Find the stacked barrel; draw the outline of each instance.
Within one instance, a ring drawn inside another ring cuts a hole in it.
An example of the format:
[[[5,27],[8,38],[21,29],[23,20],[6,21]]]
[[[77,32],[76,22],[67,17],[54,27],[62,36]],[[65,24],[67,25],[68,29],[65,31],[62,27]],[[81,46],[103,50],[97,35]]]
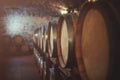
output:
[[[38,42],[43,47],[39,47],[38,50],[39,50],[37,54],[40,54],[43,60],[43,72],[42,77],[44,77],[43,80],[81,80],[99,80],[114,79],[119,78],[119,74],[120,64],[119,59],[120,61],[120,46],[119,48],[120,42],[120,22],[119,17],[117,13],[111,4],[106,1],[98,0],[97,1],[93,0],[89,0],[85,2],[85,3],[80,9],[79,15],[73,12],[69,13],[65,15],[62,15],[59,17],[57,22],[54,22],[50,21],[47,26],[42,26],[38,32],[43,34],[37,37],[39,41]],[[35,33],[34,36],[36,35]]]
[[[8,50],[10,46],[12,41],[10,36],[6,35],[5,35],[1,37],[0,49],[0,53],[3,54],[8,54],[9,53]]]
[[[24,55],[32,53],[30,51],[30,46],[27,44],[25,42],[22,36],[20,35],[16,35],[13,37],[12,37],[8,35],[4,35],[0,38],[3,38],[1,39],[0,48],[0,53],[6,55],[12,55],[10,54],[15,55]]]

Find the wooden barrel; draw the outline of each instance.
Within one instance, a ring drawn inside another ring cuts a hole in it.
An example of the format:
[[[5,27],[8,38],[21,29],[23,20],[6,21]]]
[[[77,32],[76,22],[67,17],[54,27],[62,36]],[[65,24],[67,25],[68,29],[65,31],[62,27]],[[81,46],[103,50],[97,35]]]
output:
[[[10,46],[8,51],[12,54],[16,54],[17,52],[17,48],[15,44],[13,42]]]
[[[10,36],[8,35],[3,35],[2,37],[1,35],[0,46],[1,49],[0,50],[1,54],[9,54],[9,51],[8,51],[12,41]]]
[[[39,53],[35,47],[33,48],[33,52],[36,58],[38,59],[39,56],[38,55]]]
[[[37,44],[40,49],[40,27],[38,31],[37,34],[38,32],[37,41],[38,39],[38,44]]]
[[[44,26],[43,29],[43,51],[44,53],[48,52],[48,49],[47,46],[48,48],[47,44],[48,40],[47,42],[48,38],[48,33],[47,35],[48,26]]]
[[[58,66],[51,66],[53,67],[49,68],[50,76],[49,75],[49,80],[76,80],[71,78],[70,79],[66,79],[69,77],[65,77],[67,76],[63,74],[65,73],[62,73],[60,69],[59,70]]]
[[[20,49],[21,53],[30,53],[30,46],[29,48],[28,44],[23,43],[25,44],[21,45]]]
[[[48,80],[55,80],[55,71],[53,67],[51,68],[49,68],[50,74],[50,79]]]
[[[32,37],[33,46],[36,48],[37,47],[36,44],[37,43],[36,38],[36,34],[34,33]]]
[[[76,24],[77,20],[76,17],[73,16],[76,14],[71,13],[60,17],[58,23],[57,29],[58,33],[57,34],[57,47],[59,62],[61,67],[63,68],[67,67],[71,67],[76,66],[75,55],[75,40],[74,35],[75,37]]]
[[[32,39],[32,40],[35,45],[36,42],[36,37],[34,33]]]
[[[115,12],[113,7],[111,7],[110,3],[108,3],[104,1],[100,0],[102,1],[99,1],[87,3],[81,9],[77,28],[75,40],[76,40],[76,57],[79,70],[82,80],[111,80],[120,79],[119,77],[120,69],[120,48],[119,46],[120,42],[120,35],[119,37],[120,32],[119,23],[116,17],[116,12]]]
[[[57,55],[57,24],[54,22],[49,22],[48,29],[48,49],[49,57],[56,57]]]
[[[43,79],[44,80],[46,80],[46,73],[47,75],[46,69],[47,65],[46,67],[46,61],[43,61],[43,77],[42,75]]]
[[[40,63],[40,75],[43,76],[43,58],[42,57],[38,57],[40,58],[39,62],[40,61],[39,65]]]
[[[49,58],[46,58],[46,60],[44,59],[43,74],[43,80],[50,80],[50,70],[49,70],[52,66],[52,64]]]
[[[40,32],[41,28],[37,28],[34,33],[33,36],[33,41],[34,45],[38,48],[40,47],[40,37],[39,39],[40,35]]]
[[[53,66],[50,68],[49,67],[50,77],[49,75],[49,80],[63,80],[65,79],[66,80],[68,80],[64,78],[64,79],[62,77],[60,74],[62,74],[57,67]]]
[[[50,66],[49,66],[47,61],[44,61],[43,70],[43,77],[42,75],[43,79],[41,80],[51,80],[50,77],[50,71],[49,70]],[[52,80],[53,80],[53,79],[52,78]]]
[[[42,26],[40,29],[40,38],[39,36],[40,40],[40,49],[43,50],[43,36],[44,38],[43,32],[44,28]]]
[[[22,45],[24,41],[23,37],[21,35],[17,35],[13,37],[13,43],[17,45],[18,46]]]
[[[9,35],[5,35],[1,38],[3,38],[2,43],[4,46],[8,47],[11,43],[12,41],[10,36]]]

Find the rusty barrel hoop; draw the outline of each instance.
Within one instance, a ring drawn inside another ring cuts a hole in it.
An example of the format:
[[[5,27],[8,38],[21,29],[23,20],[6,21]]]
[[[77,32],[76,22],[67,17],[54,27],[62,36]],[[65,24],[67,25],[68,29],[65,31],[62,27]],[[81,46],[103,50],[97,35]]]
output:
[[[57,24],[54,22],[49,22],[48,29],[48,49],[49,57],[56,57],[57,55]]]
[[[63,68],[67,68],[70,67],[68,68],[74,67],[76,66],[75,55],[75,36],[74,38],[75,34],[76,26],[77,21],[75,17],[73,16],[76,14],[72,13],[69,13],[71,14],[64,15],[59,18],[57,29],[57,49],[59,62],[61,67]]]
[[[82,80],[98,80],[115,79],[119,78],[118,74],[120,71],[118,71],[120,64],[117,64],[120,56],[119,54],[120,52],[119,48],[120,40],[120,36],[117,34],[120,34],[119,23],[120,23],[118,19],[116,18],[116,14],[113,7],[111,4],[105,1],[97,1],[93,3],[86,3],[81,9],[77,28],[75,40],[76,40],[76,57],[79,70]]]

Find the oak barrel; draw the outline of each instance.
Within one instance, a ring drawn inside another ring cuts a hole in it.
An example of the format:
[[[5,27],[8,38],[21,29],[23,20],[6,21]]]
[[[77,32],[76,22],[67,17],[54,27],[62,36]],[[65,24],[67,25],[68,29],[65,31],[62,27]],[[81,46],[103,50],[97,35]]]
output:
[[[40,38],[39,36],[40,40],[40,49],[43,50],[43,36],[44,38],[43,31],[44,29],[42,25],[40,32]]]
[[[23,37],[20,35],[15,35],[13,38],[13,43],[18,46],[22,45],[24,41]]]
[[[75,34],[75,31],[77,27],[76,28],[77,24],[76,26],[77,22],[77,20],[74,13],[69,13],[71,14],[64,15],[59,18],[57,29],[57,50],[59,62],[61,67],[64,68],[70,67],[74,67],[76,66],[75,55],[75,36],[74,38]]]
[[[7,47],[11,44],[12,40],[12,38],[8,35],[4,35],[2,38],[2,44]]]
[[[13,54],[17,54],[17,48],[15,44],[13,43],[12,43],[9,48],[9,52]]]
[[[43,68],[44,70],[43,65],[43,58],[41,56],[39,61],[40,61],[39,65],[40,63],[40,73],[42,77],[43,75]]]
[[[34,47],[35,45],[37,49],[38,48],[40,47],[40,34],[41,28],[37,28],[34,33],[33,35],[33,39]]]
[[[81,9],[79,18],[78,25],[75,38],[76,42],[76,57],[79,70],[82,80],[114,80],[118,78],[119,78],[120,66],[120,62],[118,62],[120,57],[120,52],[119,48],[120,40],[120,36],[117,34],[120,34],[119,21],[116,16],[116,12],[110,3],[109,3],[105,1],[99,0],[95,2],[89,2],[84,5]]]
[[[21,45],[20,50],[22,53],[30,53],[30,48],[28,44],[25,43]]]
[[[48,48],[47,44],[48,40],[48,33],[47,35],[48,26],[46,25],[44,25],[43,30],[43,51],[44,53],[48,52]]]
[[[57,23],[55,22],[49,22],[48,29],[48,49],[49,57],[56,57],[57,55]]]

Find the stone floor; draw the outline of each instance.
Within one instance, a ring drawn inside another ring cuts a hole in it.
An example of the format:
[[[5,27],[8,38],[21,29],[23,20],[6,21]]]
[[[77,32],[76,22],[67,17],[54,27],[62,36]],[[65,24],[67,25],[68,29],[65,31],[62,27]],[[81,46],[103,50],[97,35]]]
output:
[[[0,80],[41,80],[36,66],[35,63],[35,59],[33,54],[29,54],[31,55],[19,56],[5,56],[1,55],[3,56],[0,55]]]

